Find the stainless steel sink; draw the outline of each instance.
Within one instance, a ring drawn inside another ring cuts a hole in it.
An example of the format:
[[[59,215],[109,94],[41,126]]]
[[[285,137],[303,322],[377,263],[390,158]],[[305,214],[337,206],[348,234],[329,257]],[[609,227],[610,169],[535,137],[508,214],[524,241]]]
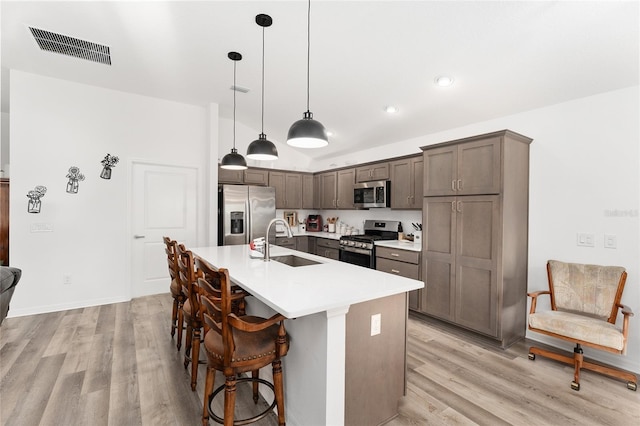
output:
[[[284,255],[282,256],[275,256],[271,257],[271,260],[275,261],[294,267],[313,265],[323,263],[317,261],[297,256],[293,255]]]

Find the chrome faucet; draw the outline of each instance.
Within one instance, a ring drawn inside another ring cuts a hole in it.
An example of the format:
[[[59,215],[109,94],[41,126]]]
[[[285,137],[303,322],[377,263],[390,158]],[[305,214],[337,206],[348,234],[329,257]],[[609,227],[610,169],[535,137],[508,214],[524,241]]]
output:
[[[267,226],[265,238],[264,258],[263,259],[265,262],[270,261],[269,238],[270,230],[273,224],[277,222],[281,222],[286,226],[287,232],[288,237],[293,237],[293,234],[289,225],[284,219],[280,218],[273,218]]]

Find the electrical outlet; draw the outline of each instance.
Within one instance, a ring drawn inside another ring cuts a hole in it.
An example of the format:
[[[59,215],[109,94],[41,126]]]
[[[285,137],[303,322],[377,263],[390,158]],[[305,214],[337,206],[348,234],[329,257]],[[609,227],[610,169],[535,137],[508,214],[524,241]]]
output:
[[[595,245],[595,239],[594,234],[588,233],[578,233],[577,236],[577,246],[590,247],[594,247]]]
[[[371,336],[373,336],[377,335],[381,333],[381,314],[379,313],[371,316]]]
[[[613,234],[604,234],[604,248],[608,248],[615,249],[617,248],[617,236]]]
[[[72,276],[69,274],[64,274],[63,277],[63,284],[66,285],[70,285],[72,282]]]

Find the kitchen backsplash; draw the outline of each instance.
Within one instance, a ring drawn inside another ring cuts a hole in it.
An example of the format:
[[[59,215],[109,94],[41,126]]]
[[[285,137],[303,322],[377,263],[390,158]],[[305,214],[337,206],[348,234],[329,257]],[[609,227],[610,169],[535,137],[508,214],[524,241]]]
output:
[[[388,208],[374,208],[376,209],[362,210],[293,210],[297,213],[298,221],[304,219],[310,214],[318,214],[322,216],[323,224],[326,224],[326,217],[337,217],[337,223],[343,223],[348,227],[352,227],[359,230],[362,234],[365,220],[373,220],[377,219],[384,220],[397,220],[401,222],[405,234],[413,234],[414,230],[412,223],[422,223],[421,211],[413,210],[392,210]],[[276,209],[276,216],[279,218],[284,218],[286,210],[288,212],[292,210]]]

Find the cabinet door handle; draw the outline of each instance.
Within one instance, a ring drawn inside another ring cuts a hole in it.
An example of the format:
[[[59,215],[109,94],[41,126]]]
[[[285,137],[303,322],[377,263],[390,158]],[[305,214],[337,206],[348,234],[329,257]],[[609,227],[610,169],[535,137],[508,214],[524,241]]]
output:
[[[462,201],[458,201],[457,204],[457,210],[458,212],[462,212],[461,208],[462,204]]]
[[[457,181],[457,190],[462,190],[462,180],[460,179],[458,180]]]
[[[451,185],[452,191],[455,191],[456,189],[456,183],[455,178],[453,181],[452,179]]]
[[[395,274],[399,274],[400,272],[400,271],[393,269],[391,269],[391,272]]]
[[[135,240],[136,239],[140,239],[145,238],[145,235],[134,235]]]
[[[455,212],[456,211],[456,207],[455,206],[456,202],[454,201],[452,201],[451,204],[451,208],[452,212]]]
[[[397,253],[391,253],[391,256],[395,257],[399,257],[399,254]]]

